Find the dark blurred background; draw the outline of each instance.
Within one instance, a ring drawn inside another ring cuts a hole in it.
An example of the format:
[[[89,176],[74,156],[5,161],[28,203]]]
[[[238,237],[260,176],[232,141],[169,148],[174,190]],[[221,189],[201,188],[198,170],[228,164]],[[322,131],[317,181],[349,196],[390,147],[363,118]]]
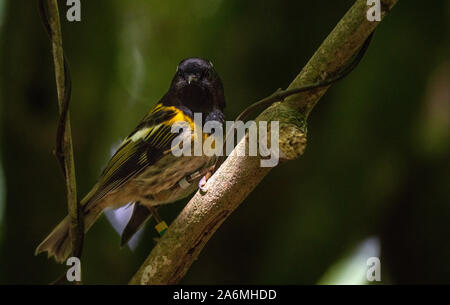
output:
[[[364,59],[351,75],[331,88],[314,109],[309,120],[308,146],[304,156],[273,170],[215,234],[181,283],[186,284],[276,284],[365,283],[366,261],[371,255],[380,257],[382,283],[450,283],[450,4],[448,0],[421,1],[401,0],[380,26]],[[210,59],[223,79],[228,105],[225,115],[231,120],[249,104],[289,84],[351,5],[354,0],[278,1],[252,1],[230,0],[199,1],[96,0],[82,1],[81,22],[67,22],[65,0],[60,3],[64,47],[71,66],[73,85],[71,115],[79,198],[87,193],[110,156],[112,148],[131,131],[142,117],[166,91],[179,60],[196,55]],[[49,283],[68,268],[48,260],[45,255],[33,256],[35,247],[66,214],[65,187],[56,160],[53,154],[57,119],[56,92],[50,44],[41,24],[34,1],[0,0],[0,283]],[[146,227],[140,243],[134,251],[119,248],[119,236],[103,216],[86,237],[82,266],[84,283],[127,283],[154,245],[154,224]],[[159,209],[166,222],[173,221],[187,200]]]

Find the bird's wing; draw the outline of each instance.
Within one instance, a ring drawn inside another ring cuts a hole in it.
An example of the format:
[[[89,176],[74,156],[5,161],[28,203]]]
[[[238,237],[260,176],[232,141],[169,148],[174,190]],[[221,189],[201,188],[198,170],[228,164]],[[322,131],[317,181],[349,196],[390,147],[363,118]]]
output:
[[[110,160],[103,171],[97,183],[81,202],[88,210],[91,205],[104,197],[108,194],[117,190],[127,182],[141,173],[147,168],[157,162],[169,149],[172,141],[177,135],[177,133],[172,133],[171,128],[172,124],[179,121],[185,121],[192,125],[193,123],[190,117],[185,115],[182,111],[175,107],[169,107],[157,104],[143,119],[136,128],[122,143]]]

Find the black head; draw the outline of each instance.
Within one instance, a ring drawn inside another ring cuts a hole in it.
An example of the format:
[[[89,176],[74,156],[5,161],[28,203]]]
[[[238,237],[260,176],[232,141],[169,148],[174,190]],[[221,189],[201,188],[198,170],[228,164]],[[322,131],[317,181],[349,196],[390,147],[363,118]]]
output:
[[[211,62],[200,58],[189,58],[181,61],[177,68],[176,73],[172,81],[169,92],[171,96],[169,99],[174,99],[171,103],[187,107],[193,112],[210,112],[216,110],[222,111],[225,106],[225,102],[223,86],[221,81]]]

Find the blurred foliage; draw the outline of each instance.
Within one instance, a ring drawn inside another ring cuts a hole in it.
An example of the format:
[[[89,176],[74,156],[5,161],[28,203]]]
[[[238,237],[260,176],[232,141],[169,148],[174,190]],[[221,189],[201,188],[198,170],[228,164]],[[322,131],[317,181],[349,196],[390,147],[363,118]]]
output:
[[[378,257],[380,256],[379,241],[377,238],[368,238],[359,245],[349,253],[342,258],[336,261],[323,276],[318,283],[324,285],[360,285],[368,283],[367,274],[374,275],[373,270],[369,270],[368,266],[372,266],[372,263],[368,263],[368,258]],[[381,269],[380,271],[379,278],[382,278]]]
[[[377,236],[380,242],[383,283],[450,283],[450,227],[450,163],[449,102],[450,78],[449,0],[438,0],[426,3],[401,0],[379,28],[363,61],[351,75],[328,91],[310,116],[308,148],[303,158],[275,168],[216,233],[182,282],[186,284],[310,284],[318,282],[331,267],[369,236]],[[99,0],[82,2],[82,22],[63,22],[63,42],[71,67],[73,83],[71,114],[79,195],[86,194],[94,183],[112,150],[166,91],[179,61],[185,57],[198,56],[210,59],[221,76],[226,90],[228,119],[232,119],[249,104],[281,87],[286,87],[352,4],[353,0],[282,1],[196,0],[190,1]],[[20,1],[0,0],[0,67],[0,125],[1,161],[4,171],[6,191],[0,187],[0,198],[6,194],[5,213],[0,228],[0,283],[49,283],[66,269],[42,256],[33,256],[35,247],[66,213],[64,183],[53,154],[57,118],[56,93],[49,42],[40,23],[36,6],[31,2],[25,5]],[[126,283],[152,248],[157,233],[147,225],[142,241],[135,252],[119,248],[119,237],[103,216],[87,235],[83,259],[83,274],[85,283]],[[185,204],[187,200],[159,209],[166,221],[173,220]],[[65,1],[61,1],[61,16],[65,16]]]

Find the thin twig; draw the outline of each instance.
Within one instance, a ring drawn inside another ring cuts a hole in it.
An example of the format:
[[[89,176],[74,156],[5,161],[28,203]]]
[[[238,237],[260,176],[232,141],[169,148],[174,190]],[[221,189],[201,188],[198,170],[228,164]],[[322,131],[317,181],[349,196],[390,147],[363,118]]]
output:
[[[210,179],[205,187],[209,190],[205,193],[197,192],[174,221],[131,280],[129,284],[174,284],[179,282],[196,259],[207,242],[228,216],[234,211],[270,170],[260,166],[260,158],[247,156],[240,157],[237,152],[245,150],[246,138],[242,138],[232,153]],[[326,79],[328,75],[336,75],[336,71],[340,71],[363,44],[380,22],[369,22],[366,17],[367,7],[366,0],[357,0],[316,52],[307,64],[287,89],[297,88]],[[274,104],[257,117],[257,120],[276,120],[280,122],[280,150],[288,159],[292,159],[302,154],[306,143],[306,135],[303,127],[310,111],[325,92],[328,87],[291,95],[282,102]],[[382,18],[391,10],[398,0],[381,0]]]
[[[64,175],[66,185],[68,212],[70,219],[70,227],[69,231],[71,240],[72,250],[72,256],[81,258],[84,235],[83,213],[80,212],[80,207],[77,198],[74,159],[70,121],[69,108],[71,93],[71,82],[69,66],[65,57],[62,45],[62,38],[58,5],[56,0],[38,0],[39,11],[41,16],[42,21],[52,44],[52,50],[55,72],[59,111],[59,115],[56,140],[56,157]]]
[[[307,92],[312,90],[329,86],[344,78],[353,71],[362,59],[369,46],[373,36],[373,31],[366,40],[361,48],[349,65],[345,66],[337,75],[325,80],[319,81],[313,84],[306,85],[299,88],[295,88],[283,90],[280,89],[268,96],[250,105],[239,114],[234,121],[229,131],[226,135],[225,139],[229,139],[232,134],[236,135],[236,129],[234,128],[237,122],[242,121],[246,121],[250,115],[258,110],[261,110],[266,108],[277,102],[281,101],[290,96],[296,94],[303,92]],[[226,158],[225,152],[223,155],[218,157],[215,163],[213,173],[217,170]],[[226,141],[224,141],[223,148],[222,150],[225,151]]]

